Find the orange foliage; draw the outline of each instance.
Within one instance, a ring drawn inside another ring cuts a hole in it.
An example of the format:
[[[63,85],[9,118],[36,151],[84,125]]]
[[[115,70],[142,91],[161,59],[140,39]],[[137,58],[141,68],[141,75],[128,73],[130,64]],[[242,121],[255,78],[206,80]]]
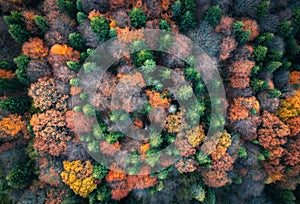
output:
[[[232,87],[235,88],[243,89],[249,87],[250,83],[250,76],[252,68],[255,66],[255,62],[254,61],[246,60],[238,60],[240,61],[235,61],[229,69],[230,73],[230,82]]]
[[[231,33],[231,31],[234,19],[226,16],[222,16],[221,20],[220,21],[219,25],[216,26],[215,31],[215,32],[219,33],[220,32],[226,34],[226,33],[229,34]]]
[[[9,79],[15,77],[15,73],[13,71],[9,70],[0,69],[0,78],[5,79]]]
[[[107,182],[119,181],[124,180],[126,179],[126,175],[125,172],[124,172],[120,170],[119,171],[115,170],[110,170],[106,176],[105,178]]]
[[[35,11],[24,11],[23,14],[24,20],[25,18],[26,25],[26,29],[31,32],[35,34],[37,34],[39,31],[39,29],[35,22],[34,17],[34,16],[40,14]]]
[[[155,91],[147,90],[146,89],[146,93],[149,97],[149,103],[150,103],[152,107],[157,107],[159,106],[165,109],[169,108],[170,104],[170,102],[167,97],[162,98],[160,93]]]
[[[145,143],[147,144],[142,144],[144,145],[140,146],[140,149],[143,155],[144,154],[150,149],[150,144],[149,143]]]
[[[188,159],[186,160],[180,159],[175,165],[175,166],[180,173],[188,173],[193,172],[197,169],[198,163],[192,159]]]
[[[207,185],[211,187],[216,188],[224,186],[225,184],[229,182],[229,179],[225,171],[220,171],[216,170],[212,171],[213,170],[209,171],[205,170],[207,171],[202,171],[201,174],[203,176],[203,180],[205,183]]]
[[[300,84],[300,71],[293,71],[290,73],[290,77],[289,82],[291,84]]]
[[[64,44],[65,45],[56,44],[52,46],[50,50],[51,55],[52,54],[61,55],[71,55],[73,53],[73,49]]]
[[[77,86],[71,86],[70,90],[70,94],[73,96],[80,94],[82,92],[82,88]]]
[[[290,133],[291,131],[290,135],[292,136],[295,136],[300,133],[300,116],[294,118],[292,118],[287,121],[287,124],[290,129]]]
[[[23,54],[35,59],[42,58],[48,55],[48,47],[44,46],[43,40],[39,38],[35,37],[29,39],[29,42],[25,42],[22,47],[22,50]]]
[[[249,19],[244,19],[242,20],[243,24],[243,30],[250,30],[251,32],[249,37],[249,41],[253,41],[259,34],[259,26],[256,22],[255,20]]]
[[[220,131],[216,137],[216,138],[220,138],[217,145],[215,150],[213,152],[211,156],[214,161],[221,159],[225,154],[228,148],[231,144],[231,135],[224,131],[222,134]]]
[[[161,3],[161,5],[163,9],[163,11],[168,11],[170,4],[170,0],[162,0]]]
[[[22,132],[24,136],[24,138],[28,139],[29,137],[28,131],[27,128],[27,122],[23,120],[22,120],[21,116],[14,115],[10,115],[6,117],[3,117],[0,121],[0,138],[8,138],[8,136],[14,137],[20,132]]]
[[[175,114],[169,114],[166,119],[166,122],[165,127],[169,133],[178,133],[182,127],[181,128],[182,120],[182,112],[179,112]]]
[[[88,16],[89,19],[93,19],[92,18],[97,16],[100,17],[104,17],[105,15],[100,13],[98,10],[94,10],[90,11],[90,12]]]
[[[281,100],[280,104],[280,108],[277,113],[282,120],[285,121],[286,121],[291,118],[296,117],[300,114],[300,89],[297,89],[292,96],[290,96],[285,99]]]
[[[220,53],[220,58],[221,60],[225,60],[229,57],[231,52],[236,49],[237,44],[234,38],[229,36],[228,37],[224,37],[222,41]]]
[[[248,98],[244,97],[235,98],[233,101],[233,102],[229,109],[229,116],[232,121],[244,119],[248,117],[249,117],[249,113],[251,110],[255,110],[258,113],[260,109],[259,103],[255,97],[253,96]]]
[[[272,115],[266,111],[264,111],[262,118],[262,122],[261,127],[258,131],[260,145],[269,150],[273,150],[276,147],[282,145],[286,143],[286,139],[284,137],[289,135],[290,131],[287,125],[286,125],[277,117]]]

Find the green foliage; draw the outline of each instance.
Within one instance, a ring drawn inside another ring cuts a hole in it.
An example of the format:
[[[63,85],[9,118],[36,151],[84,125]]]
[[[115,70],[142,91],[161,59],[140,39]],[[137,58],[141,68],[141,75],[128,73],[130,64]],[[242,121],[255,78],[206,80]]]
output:
[[[89,98],[87,93],[83,92],[82,94],[81,92],[79,96],[81,100],[87,100]]]
[[[211,164],[211,160],[210,157],[203,152],[202,151],[198,151],[200,152],[197,152],[196,157],[197,162],[201,165],[209,165]]]
[[[14,96],[0,101],[0,109],[2,109],[10,112],[11,113],[15,113],[22,114],[26,112],[26,111],[30,109],[32,101],[30,97],[26,96]]]
[[[258,37],[256,41],[257,44],[262,45],[266,45],[270,43],[274,37],[274,34],[272,33],[264,33]]]
[[[296,7],[293,11],[292,18],[293,16],[293,33],[295,34],[299,31],[300,27],[300,6]]]
[[[140,67],[148,60],[153,60],[154,58],[151,51],[147,50],[142,50],[136,53],[132,53],[132,56],[134,64],[136,67]]]
[[[180,28],[183,32],[187,32],[188,30],[193,29],[196,25],[196,21],[194,13],[191,12],[191,11],[187,11],[182,15],[180,24]]]
[[[111,197],[111,192],[110,194],[111,190],[105,185],[101,185],[101,186],[97,188],[97,190],[90,194],[89,197],[89,204],[109,203],[107,202],[109,202]]]
[[[156,67],[156,62],[154,60],[150,59],[149,60],[147,59],[144,63],[144,65],[140,67],[141,72],[145,74],[149,74],[155,71]]]
[[[162,50],[167,50],[172,46],[174,42],[173,37],[171,34],[167,33],[163,33],[160,37],[159,42],[159,49]]]
[[[83,11],[83,7],[82,0],[76,0],[76,7],[78,11]]]
[[[81,52],[80,56],[80,60],[83,62],[84,61],[89,57],[94,58],[95,54],[95,50],[91,48],[88,48],[86,52]]]
[[[157,148],[162,144],[163,140],[160,133],[153,131],[150,132],[150,137],[149,142],[151,146],[151,147],[156,148]]]
[[[70,79],[70,85],[73,86],[79,86],[80,84],[80,79],[78,78],[74,78]]]
[[[296,198],[291,190],[281,190],[279,193],[279,197],[285,201],[295,201],[296,199]]]
[[[10,62],[5,60],[0,60],[0,68],[6,70],[13,70],[14,66],[13,67],[13,63]]]
[[[34,168],[31,161],[27,163],[22,165],[18,165],[11,170],[10,171],[7,175],[6,178],[7,184],[11,187],[15,189],[21,189],[26,187],[29,186],[34,175]]]
[[[16,72],[15,72],[19,81],[25,85],[27,85],[31,82],[28,79],[26,72],[26,70],[30,61],[30,57],[23,55],[21,55],[13,59],[14,63],[16,64],[17,68]]]
[[[237,40],[240,44],[243,44],[247,42],[250,36],[251,32],[250,30],[243,30],[243,23],[240,21],[238,21],[234,23],[232,28],[233,32],[233,33],[235,36]]]
[[[146,152],[146,157],[145,161],[149,166],[154,167],[159,161],[160,155],[160,151],[158,151],[154,149],[151,149]]]
[[[201,202],[203,202],[205,200],[206,194],[205,190],[202,184],[193,184],[191,187],[191,193],[193,198]]]
[[[81,112],[82,111],[82,107],[80,106],[75,106],[74,108],[73,106],[73,111],[77,112]]]
[[[112,122],[125,121],[129,121],[130,119],[129,114],[122,110],[114,110],[112,111],[111,111],[110,115],[110,119]]]
[[[265,157],[263,154],[259,154],[257,158],[258,158],[259,161],[265,161],[266,158]]]
[[[280,97],[282,93],[281,94],[280,90],[276,89],[270,89],[268,92],[270,96],[270,97],[275,98],[279,98]]]
[[[120,138],[125,136],[121,133],[119,132],[111,132],[104,137],[106,137],[106,141],[110,143],[111,144],[112,144],[118,141],[119,137]]]
[[[114,28],[110,28],[109,32],[109,36],[110,38],[114,38],[117,37],[117,30]]]
[[[76,3],[75,5],[71,0],[57,0],[57,3],[60,8],[69,15],[71,16],[69,17],[76,18],[77,11],[76,7]]]
[[[4,16],[4,21],[9,25],[15,24],[22,25],[24,23],[24,19],[22,13],[17,11],[11,11],[11,15],[7,16]]]
[[[5,91],[5,92],[7,91],[11,91],[15,92],[17,90],[22,90],[23,88],[23,84],[20,83],[18,79],[14,78],[12,79],[0,79],[0,93]]]
[[[91,117],[95,115],[95,109],[93,105],[89,104],[85,104],[82,109],[82,110],[84,114],[85,115],[89,117]]]
[[[165,19],[161,19],[159,23],[159,27],[161,30],[170,31],[171,31],[170,25],[169,24]]]
[[[293,38],[289,38],[286,42],[286,53],[285,53],[288,58],[289,59],[293,59],[297,58],[297,56],[300,52],[300,47],[296,40]]]
[[[87,16],[82,12],[78,12],[76,18],[78,23],[81,24],[86,20],[87,20]]]
[[[193,95],[193,90],[191,86],[187,85],[184,85],[179,88],[177,93],[176,96],[178,99],[179,100],[189,100]]]
[[[99,142],[95,140],[92,140],[88,142],[87,145],[88,151],[95,152],[99,152],[100,150],[99,146]]]
[[[42,32],[46,32],[47,31],[49,27],[48,28],[48,23],[46,17],[37,15],[35,15],[34,18],[34,20],[36,24],[40,29]]]
[[[259,46],[256,47],[253,54],[254,54],[255,60],[258,61],[263,61],[265,59],[268,49],[267,47],[259,45]]]
[[[281,23],[278,28],[278,35],[284,38],[286,38],[290,37],[290,36],[292,32],[292,22],[290,21],[285,21],[281,22]]]
[[[28,31],[22,28],[21,25],[15,24],[11,24],[10,26],[9,24],[9,29],[8,31],[12,38],[18,43],[23,44],[25,42],[26,42],[30,35]]]
[[[251,84],[253,91],[258,92],[260,92],[268,88],[269,88],[269,84],[266,81],[255,78],[251,81]]]
[[[216,197],[213,189],[212,188],[208,188],[206,197],[203,203],[204,204],[216,204]]]
[[[270,0],[267,0],[260,2],[258,6],[257,7],[257,14],[258,20],[260,20],[264,18],[268,13],[269,8],[270,4]]]
[[[103,17],[96,16],[92,18],[90,24],[93,32],[94,32],[99,35],[99,40],[103,42],[104,41],[108,39],[109,35],[109,22]]]
[[[212,27],[216,27],[219,23],[222,17],[222,11],[220,7],[218,6],[220,5],[214,5],[216,6],[211,6],[206,12],[204,19],[209,22],[209,23]]]
[[[280,67],[282,66],[282,63],[277,61],[270,61],[272,62],[268,62],[266,65],[266,69],[272,73]]]
[[[92,134],[96,139],[101,140],[99,139],[104,139],[105,135],[104,137],[104,134],[106,131],[107,130],[105,125],[101,124],[95,124],[92,129]]]
[[[281,69],[283,70],[287,70],[286,71],[290,69],[292,65],[292,63],[286,60],[283,60],[282,63]]]
[[[92,62],[88,62],[84,64],[83,63],[83,68],[86,73],[88,73],[93,72],[98,70],[99,68],[96,63]]]
[[[241,147],[238,151],[239,158],[247,158],[247,151],[245,147]]]
[[[166,80],[171,78],[171,73],[173,72],[169,69],[165,68],[162,68],[158,71],[160,72],[160,76],[161,76],[163,80]]]
[[[254,66],[251,71],[251,76],[254,76],[258,74],[258,73],[261,69],[261,67],[257,65],[258,66]]]
[[[142,9],[138,8],[133,8],[129,15],[131,22],[133,26],[133,27],[137,28],[137,29],[145,26],[147,18],[145,13]]]
[[[67,64],[67,65],[70,69],[75,71],[79,71],[81,67],[81,64],[77,62],[72,61],[68,61]]]
[[[136,165],[140,163],[140,156],[137,151],[135,151],[129,155],[127,159],[127,163],[130,164]]]
[[[157,174],[157,178],[161,180],[165,180],[167,178],[169,173],[172,168],[168,168],[170,169],[165,169],[161,171]]]
[[[108,170],[105,166],[98,164],[100,165],[93,165],[93,170],[92,177],[97,178],[95,179],[102,180],[107,175],[108,171]]]
[[[277,50],[271,49],[273,50],[269,50],[267,56],[268,60],[266,61],[281,61],[282,55],[283,57],[283,52],[281,52]]]
[[[72,33],[70,34],[69,34],[68,38],[70,43],[73,48],[79,51],[83,51],[85,50],[85,46],[86,40],[78,33]]]
[[[185,13],[185,11],[189,11],[193,12],[194,11],[196,7],[195,0],[181,0],[182,4],[182,9]]]
[[[195,69],[197,68],[192,67],[188,67],[184,69],[184,75],[186,80],[193,82],[199,81],[201,77],[200,73]]]
[[[147,49],[147,47],[145,43],[143,42],[145,41],[139,40],[133,40],[131,44],[130,49],[131,53],[137,52],[143,50]]]
[[[182,14],[182,5],[181,1],[177,1],[172,5],[171,9],[173,13],[173,17],[174,21],[179,22],[179,20]]]

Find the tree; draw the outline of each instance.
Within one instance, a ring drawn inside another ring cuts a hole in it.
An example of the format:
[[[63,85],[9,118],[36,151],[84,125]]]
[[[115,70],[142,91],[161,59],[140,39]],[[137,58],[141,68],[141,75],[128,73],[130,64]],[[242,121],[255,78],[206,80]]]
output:
[[[179,1],[177,1],[172,5],[171,9],[173,13],[173,18],[179,25],[179,21],[182,14],[182,5],[181,1],[177,0]]]
[[[26,112],[31,106],[31,98],[30,98],[26,96],[19,96],[21,97],[14,96],[0,101],[0,107],[1,109],[9,111],[11,113],[15,113],[22,114]]]
[[[209,23],[212,27],[216,27],[219,23],[222,17],[222,11],[220,7],[218,6],[220,5],[215,5],[217,6],[211,6],[206,12],[204,19],[209,22]]]
[[[31,38],[30,37],[29,42],[25,42],[22,47],[22,51],[24,55],[28,56],[35,59],[40,58],[46,57],[48,54],[48,47],[44,46],[43,40],[35,37],[36,38]]]
[[[34,175],[34,169],[32,165],[33,162],[27,162],[26,164],[22,165],[18,165],[11,170],[10,171],[6,177],[6,178],[8,185],[15,189],[21,189],[26,187],[29,186]]]
[[[70,85],[73,86],[79,86],[80,84],[80,79],[78,78],[72,78],[70,81]]]
[[[253,54],[254,54],[255,60],[258,61],[263,61],[265,59],[268,49],[267,47],[259,45],[259,46],[256,47]]]
[[[16,92],[18,90],[22,90],[23,88],[23,84],[20,83],[18,79],[14,78],[10,79],[0,79],[0,93],[7,92]]]
[[[137,68],[141,67],[147,60],[153,60],[154,58],[152,52],[148,50],[142,50],[136,53],[132,53],[132,56],[134,64]]]
[[[75,5],[72,1],[68,0],[57,0],[57,3],[60,8],[69,15],[73,18],[75,18],[77,13],[76,4]]]
[[[137,28],[137,29],[145,26],[147,18],[145,13],[142,9],[138,8],[133,8],[129,15],[131,22],[133,26],[133,27]]]
[[[93,166],[89,160],[85,162],[81,162],[80,160],[69,162],[71,161],[64,161],[63,164],[64,170],[61,174],[62,179],[65,184],[69,185],[72,190],[73,190],[75,194],[79,194],[81,197],[86,198],[96,189],[97,189],[97,183],[96,185],[95,180],[92,176],[93,168]]]
[[[86,48],[85,46],[86,40],[78,33],[72,33],[70,34],[69,35],[69,41],[72,47],[77,50],[79,51],[83,51],[87,49],[84,48]]]
[[[240,44],[242,44],[246,43],[249,39],[251,32],[250,30],[243,30],[243,22],[239,21],[238,21],[234,23],[232,28],[233,32],[233,33],[235,36],[237,40]]]
[[[257,16],[258,20],[260,20],[264,18],[268,13],[270,4],[270,0],[265,0],[261,2],[260,2],[258,6],[257,7]]]
[[[78,12],[76,18],[78,23],[81,24],[87,20],[87,16],[82,12]]]
[[[266,64],[266,69],[272,73],[278,69],[278,68],[282,66],[282,63],[277,61],[272,61]]]
[[[184,32],[185,32],[195,27],[196,25],[196,21],[195,16],[191,11],[187,11],[181,16],[180,29]]]
[[[46,17],[37,15],[35,15],[34,18],[34,20],[36,24],[42,32],[44,32],[48,31],[49,27],[48,28],[48,23]]]
[[[75,71],[79,71],[81,67],[81,64],[77,62],[72,61],[68,61],[67,64],[67,65],[71,70]]]
[[[82,109],[82,110],[84,114],[85,115],[89,117],[91,117],[95,115],[95,109],[93,105],[89,104],[85,104]]]
[[[260,92],[265,90],[265,89],[269,88],[269,85],[265,80],[261,80],[257,78],[253,78],[255,79],[251,80],[251,85],[252,89],[256,92]]]
[[[13,59],[14,63],[16,64],[17,68],[16,72],[15,72],[19,81],[24,84],[27,85],[30,83],[27,76],[26,71],[30,61],[30,57],[29,57],[25,55],[21,55]]]
[[[17,24],[11,24],[10,26],[9,24],[9,29],[8,31],[12,38],[18,43],[22,44],[28,39],[30,35],[28,31],[22,28],[23,27]]]
[[[290,21],[285,21],[281,23],[278,28],[278,35],[284,38],[288,38],[291,35],[292,31],[292,22]]]
[[[170,31],[171,31],[170,25],[169,24],[165,19],[161,19],[159,23],[159,27],[161,30]]]
[[[103,17],[96,16],[92,18],[91,19],[90,24],[92,28],[92,31],[99,35],[100,41],[106,41],[104,40],[108,39],[109,33],[109,24],[107,20]]]
[[[98,166],[97,164],[93,166],[93,171],[92,175],[94,179],[95,178],[99,180],[102,180],[107,175],[108,171],[108,169],[104,166],[99,164]]]
[[[11,11],[10,13],[12,14],[8,16],[4,16],[4,21],[9,25],[16,24],[20,25],[24,24],[24,19],[21,12],[15,11]]]

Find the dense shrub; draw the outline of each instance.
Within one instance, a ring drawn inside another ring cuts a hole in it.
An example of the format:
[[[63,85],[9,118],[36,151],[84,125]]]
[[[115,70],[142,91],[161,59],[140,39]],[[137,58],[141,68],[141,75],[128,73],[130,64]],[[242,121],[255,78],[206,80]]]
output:
[[[133,26],[133,27],[138,28],[144,27],[146,23],[147,18],[145,12],[142,10],[138,8],[133,8],[133,9],[130,13],[129,15],[130,17],[131,22]]]

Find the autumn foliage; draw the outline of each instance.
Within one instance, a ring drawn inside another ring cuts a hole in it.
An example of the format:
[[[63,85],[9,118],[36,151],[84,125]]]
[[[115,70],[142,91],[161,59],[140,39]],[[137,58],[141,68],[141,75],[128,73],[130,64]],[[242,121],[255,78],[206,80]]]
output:
[[[46,57],[48,54],[48,47],[45,46],[42,39],[35,37],[36,38],[31,38],[30,37],[29,42],[25,42],[22,47],[22,51],[24,55],[28,56],[35,59]]]
[[[233,101],[233,102],[229,109],[229,116],[232,121],[244,119],[249,117],[250,115],[250,111],[254,111],[257,113],[259,112],[260,108],[259,103],[255,97],[248,97],[250,98],[243,97],[235,98]]]
[[[82,162],[79,160],[78,160],[70,162],[71,161],[65,161],[63,162],[64,170],[61,174],[61,175],[63,182],[70,186],[70,187],[74,192],[75,194],[79,194],[81,197],[86,198],[93,190],[97,188],[97,184],[95,183],[95,179],[92,177],[93,167],[90,161]]]
[[[5,138],[10,139],[9,137],[13,138],[17,136],[18,133],[22,132],[24,137],[28,139],[29,138],[29,134],[27,130],[27,122],[24,120],[23,120],[21,116],[14,115],[10,115],[6,117],[3,117],[0,121],[0,138],[4,139]]]

